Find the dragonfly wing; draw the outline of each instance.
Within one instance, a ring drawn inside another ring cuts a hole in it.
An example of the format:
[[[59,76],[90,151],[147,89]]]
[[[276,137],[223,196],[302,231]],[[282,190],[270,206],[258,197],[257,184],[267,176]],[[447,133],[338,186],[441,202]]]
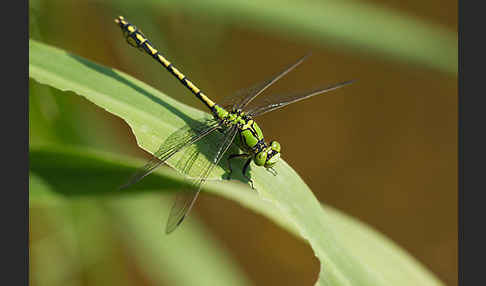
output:
[[[219,120],[211,119],[195,123],[191,126],[187,125],[179,129],[173,133],[163,142],[161,146],[151,159],[139,170],[135,173],[132,176],[120,189],[126,188],[136,183],[149,174],[167,160],[182,149],[187,146],[195,143],[218,129],[219,125]]]
[[[175,230],[180,225],[191,209],[203,185],[214,168],[219,162],[231,145],[237,132],[237,126],[232,126],[223,131],[224,139],[218,144],[212,144],[212,150],[205,154],[199,151],[189,153],[189,157],[184,159],[184,165],[181,171],[192,178],[190,185],[184,190],[178,193],[169,215],[166,227],[166,233],[168,234]],[[202,161],[206,162],[203,165],[197,163]],[[202,158],[206,158],[203,160],[199,160]]]
[[[331,85],[324,88],[320,88],[312,91],[291,95],[279,95],[271,96],[263,105],[254,108],[248,111],[248,114],[253,117],[255,117],[285,106],[311,97],[331,91],[337,89],[354,82],[354,80],[351,80]]]
[[[307,55],[299,59],[298,61],[284,69],[284,70],[273,76],[269,79],[261,83],[255,85],[249,88],[238,91],[234,96],[227,97],[221,102],[221,106],[227,109],[237,108],[238,109],[243,109],[247,105],[255,98],[274,83],[280,79],[291,71],[303,62],[311,54],[307,54]]]

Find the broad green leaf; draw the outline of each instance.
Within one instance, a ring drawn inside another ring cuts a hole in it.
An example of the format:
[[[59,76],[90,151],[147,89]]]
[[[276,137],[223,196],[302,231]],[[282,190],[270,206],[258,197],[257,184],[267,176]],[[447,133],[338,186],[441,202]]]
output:
[[[332,211],[326,211],[317,200],[311,191],[295,171],[282,160],[276,167],[279,176],[273,176],[262,168],[252,168],[251,175],[259,192],[252,199],[266,202],[265,208],[271,206],[272,211],[260,210],[261,204],[255,208],[277,222],[284,222],[301,237],[307,240],[322,264],[317,285],[440,285],[441,283],[419,264],[397,247],[358,224],[340,216],[335,218]],[[29,44],[29,73],[32,78],[40,82],[65,91],[72,91],[84,97],[108,111],[124,119],[131,127],[137,139],[139,146],[153,153],[161,142],[180,126],[202,116],[204,113],[183,105],[135,79],[118,71],[100,66],[82,58],[31,40]],[[107,178],[104,187],[113,186],[121,181],[116,174],[125,175],[122,163],[114,171],[105,165],[87,160],[63,160],[54,156],[33,157],[39,153],[31,152],[31,168],[40,174],[44,170],[51,171],[49,183],[56,186],[55,181],[66,177],[72,182],[76,180],[82,186],[96,189],[96,180],[84,179],[80,183],[80,172],[104,172],[100,179]],[[219,189],[228,193],[250,191],[249,188],[236,187],[237,184],[225,182],[212,182],[204,189],[217,191]],[[175,177],[167,177],[158,189],[163,189],[162,185],[174,183]],[[213,175],[221,175],[226,171],[219,167]],[[57,171],[51,170],[53,164],[62,165]],[[140,185],[149,183],[147,177]],[[70,167],[77,171],[69,174]],[[356,237],[345,237],[351,233]],[[235,200],[245,203],[241,200],[235,196]],[[77,166],[78,162],[84,165]]]
[[[347,48],[353,52],[366,53],[371,57],[380,57],[433,68],[456,76],[458,68],[458,50],[457,33],[438,25],[425,22],[413,16],[366,1],[341,0],[315,1],[310,0],[306,1],[272,0],[261,1],[255,0],[207,0],[203,1],[197,0],[180,1],[174,0],[145,0],[143,1],[117,1],[117,5],[126,5],[126,11],[136,11],[149,7],[158,6],[166,10],[183,11],[195,17],[209,19],[246,28],[252,28],[269,33],[274,33],[286,38],[300,39],[304,41],[332,47],[339,49]],[[130,16],[128,12],[125,16],[130,21]]]

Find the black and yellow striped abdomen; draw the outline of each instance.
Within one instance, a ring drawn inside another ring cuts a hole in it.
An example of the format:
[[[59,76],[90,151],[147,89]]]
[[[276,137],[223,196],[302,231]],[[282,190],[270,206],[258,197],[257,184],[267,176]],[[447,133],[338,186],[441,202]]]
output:
[[[120,16],[114,20],[120,27],[122,30],[128,43],[132,46],[142,50],[151,56],[160,63],[198,98],[210,109],[212,110],[215,105],[215,103],[211,100],[197,87],[190,81],[161,54],[150,42],[140,30],[135,26],[129,23],[121,16]]]

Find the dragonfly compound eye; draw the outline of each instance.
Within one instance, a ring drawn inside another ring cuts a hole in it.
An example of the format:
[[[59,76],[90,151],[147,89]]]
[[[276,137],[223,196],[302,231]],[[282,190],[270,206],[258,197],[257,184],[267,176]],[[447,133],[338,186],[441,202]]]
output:
[[[261,166],[265,165],[265,164],[267,160],[267,154],[266,150],[262,150],[262,151],[256,154],[254,160],[254,161],[257,166]]]
[[[270,146],[272,150],[277,152],[280,153],[281,149],[281,148],[280,144],[276,141],[271,141],[270,144]]]
[[[267,168],[271,167],[277,163],[280,158],[280,152],[273,150],[273,147],[269,152],[267,156],[267,160],[265,163],[265,167]]]

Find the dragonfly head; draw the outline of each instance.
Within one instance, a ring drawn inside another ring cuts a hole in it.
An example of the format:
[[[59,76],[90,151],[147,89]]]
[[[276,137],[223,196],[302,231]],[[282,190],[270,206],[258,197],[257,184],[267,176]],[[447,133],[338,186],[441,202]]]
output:
[[[264,166],[265,168],[269,168],[276,164],[278,161],[280,157],[280,152],[281,148],[280,144],[276,141],[271,141],[269,145],[264,148],[259,152],[255,155],[254,161],[257,166]]]

